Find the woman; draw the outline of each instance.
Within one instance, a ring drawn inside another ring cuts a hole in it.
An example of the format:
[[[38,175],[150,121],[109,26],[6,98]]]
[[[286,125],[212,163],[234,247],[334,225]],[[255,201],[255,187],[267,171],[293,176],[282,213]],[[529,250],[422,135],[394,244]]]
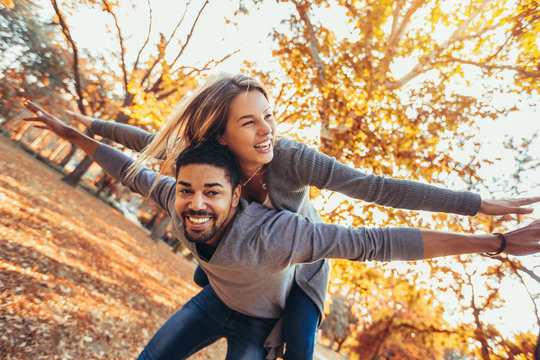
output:
[[[165,155],[164,168],[173,164],[178,154],[187,145],[213,139],[229,147],[236,156],[242,172],[242,196],[272,208],[291,210],[318,222],[322,220],[309,200],[309,186],[341,192],[351,197],[385,206],[408,209],[447,212],[472,216],[479,212],[491,215],[532,212],[521,206],[540,200],[536,198],[516,200],[481,200],[480,196],[469,192],[455,192],[411,181],[391,179],[361,173],[295,141],[277,137],[276,124],[269,102],[268,94],[261,82],[244,75],[222,75],[206,82],[174,112],[161,131],[155,136],[133,127],[94,119],[71,113],[74,118],[88,126],[94,133],[139,151],[145,149],[132,172],[137,170],[145,160]],[[312,359],[313,355],[315,334],[322,312],[329,279],[329,264],[324,261],[297,266],[294,284],[286,301],[283,320],[283,325],[286,348],[284,359]],[[276,343],[266,342],[269,348],[275,347]]]

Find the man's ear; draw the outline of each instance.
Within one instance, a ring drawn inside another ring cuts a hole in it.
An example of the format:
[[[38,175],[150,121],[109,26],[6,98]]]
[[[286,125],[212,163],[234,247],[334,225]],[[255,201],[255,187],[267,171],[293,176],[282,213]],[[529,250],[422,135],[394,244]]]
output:
[[[241,193],[241,185],[237,185],[237,186],[233,191],[232,199],[232,203],[231,206],[233,207],[237,207],[240,199]]]

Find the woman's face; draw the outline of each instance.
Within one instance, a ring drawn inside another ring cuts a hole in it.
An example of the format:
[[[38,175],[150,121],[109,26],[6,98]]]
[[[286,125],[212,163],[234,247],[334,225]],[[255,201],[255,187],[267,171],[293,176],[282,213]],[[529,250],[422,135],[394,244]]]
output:
[[[241,93],[234,98],[230,105],[226,128],[224,134],[218,136],[218,141],[222,144],[228,146],[238,159],[241,168],[250,171],[253,167],[258,167],[271,161],[273,157],[273,151],[276,129],[276,124],[271,107],[264,95],[259,91],[254,90],[247,92]]]

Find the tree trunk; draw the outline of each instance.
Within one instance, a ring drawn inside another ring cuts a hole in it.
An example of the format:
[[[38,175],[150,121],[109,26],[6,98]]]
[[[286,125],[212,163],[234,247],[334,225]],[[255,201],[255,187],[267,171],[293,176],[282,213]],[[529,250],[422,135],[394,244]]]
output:
[[[81,162],[74,170],[74,171],[67,175],[62,178],[62,181],[71,186],[75,187],[78,183],[80,179],[88,169],[93,162],[93,161],[90,157],[86,156]]]
[[[159,216],[157,221],[155,222],[151,232],[151,238],[156,242],[158,242],[165,231],[167,227],[171,221],[171,218],[163,211],[162,211],[160,216]]]
[[[59,156],[67,146],[71,146],[71,143],[67,142],[62,142],[56,149],[55,151],[51,153],[48,159],[52,162],[58,164],[60,164],[61,160],[60,162],[57,162],[56,158],[59,157]],[[65,163],[64,165],[61,166],[65,166]]]
[[[42,131],[34,140],[29,146],[30,149],[35,152],[38,153],[42,145],[45,141],[44,141],[47,137],[50,134],[46,131]]]
[[[59,164],[60,166],[65,167],[67,164],[71,159],[75,153],[75,152],[77,148],[73,144],[69,143],[71,147],[71,148],[67,155],[63,158]]]
[[[21,128],[16,130],[13,139],[14,140],[18,142],[22,140],[26,133],[30,128],[32,125],[30,122],[23,124]]]
[[[536,360],[540,360],[540,330],[539,333],[537,340],[537,345],[535,349],[534,358]]]
[[[394,319],[396,315],[395,311],[392,316],[389,320],[386,327],[383,332],[381,337],[377,345],[374,353],[371,360],[375,360],[378,358],[378,354],[383,343],[390,332],[390,329],[393,323]]]

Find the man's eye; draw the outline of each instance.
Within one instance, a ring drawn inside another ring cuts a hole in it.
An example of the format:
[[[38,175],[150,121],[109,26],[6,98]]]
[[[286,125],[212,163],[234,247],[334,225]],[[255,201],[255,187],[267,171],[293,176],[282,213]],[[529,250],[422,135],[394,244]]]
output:
[[[191,194],[192,192],[191,190],[185,189],[179,189],[178,192],[182,194]]]
[[[218,196],[220,193],[217,191],[210,191],[209,190],[208,195],[213,196]]]

